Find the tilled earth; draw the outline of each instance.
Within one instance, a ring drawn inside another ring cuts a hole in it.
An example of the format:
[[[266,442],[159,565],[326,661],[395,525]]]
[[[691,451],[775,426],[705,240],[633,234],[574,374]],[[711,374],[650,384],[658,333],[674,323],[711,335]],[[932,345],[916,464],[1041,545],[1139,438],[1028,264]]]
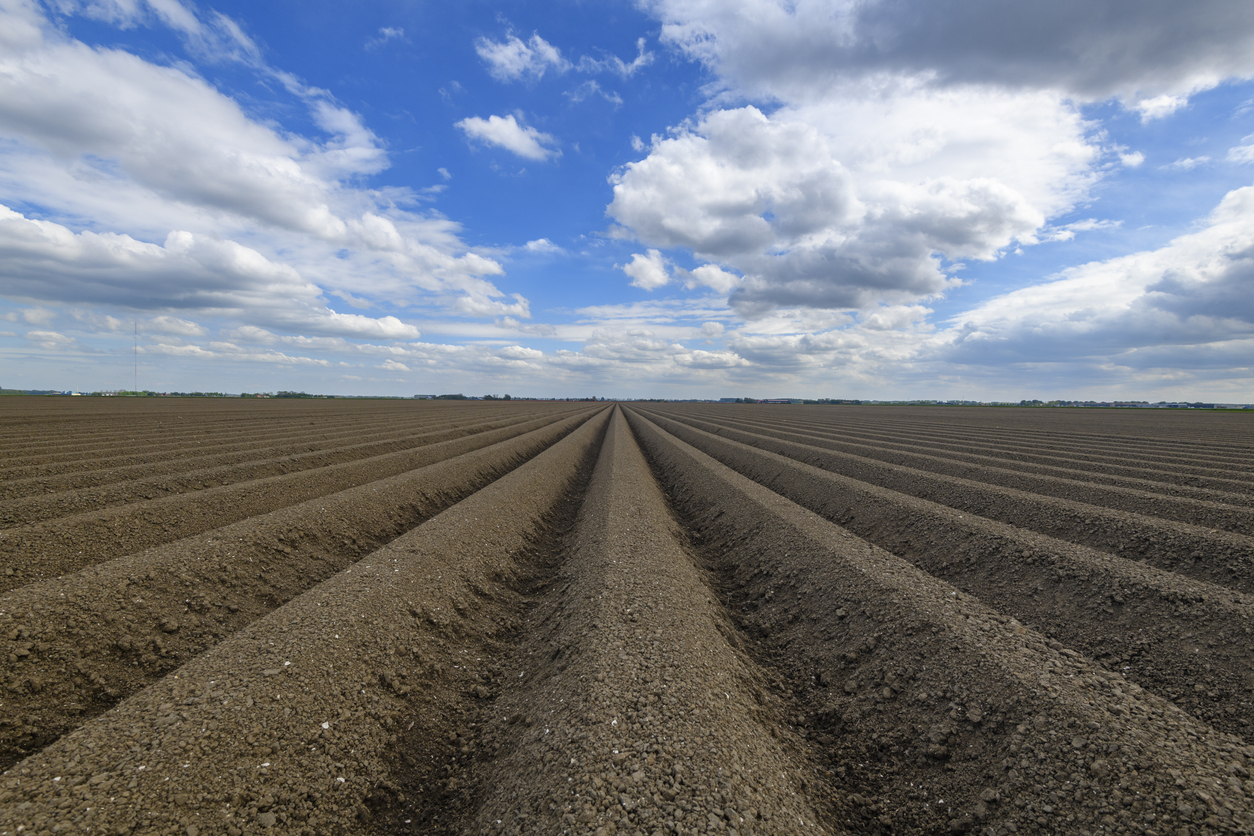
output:
[[[0,767],[0,833],[240,834],[1101,833],[1254,833],[1254,417],[1248,414],[755,405],[43,399],[0,400]]]

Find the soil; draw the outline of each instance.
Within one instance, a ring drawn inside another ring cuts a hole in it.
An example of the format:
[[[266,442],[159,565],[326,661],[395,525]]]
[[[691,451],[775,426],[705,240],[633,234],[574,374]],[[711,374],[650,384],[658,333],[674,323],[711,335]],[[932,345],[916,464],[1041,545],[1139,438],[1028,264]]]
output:
[[[0,731],[0,832],[500,834],[843,833],[1247,833],[1254,830],[1254,693],[1250,538],[1239,530],[1254,495],[1254,416],[1072,410],[389,402],[300,402],[22,398],[0,400],[0,513],[13,524],[0,538]]]

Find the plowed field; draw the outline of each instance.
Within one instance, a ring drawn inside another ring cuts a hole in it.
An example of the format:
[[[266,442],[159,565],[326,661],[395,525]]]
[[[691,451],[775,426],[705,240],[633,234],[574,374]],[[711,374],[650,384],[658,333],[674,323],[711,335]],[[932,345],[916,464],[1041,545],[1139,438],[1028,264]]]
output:
[[[0,405],[0,834],[617,834],[1252,833],[1254,822],[1254,415],[1216,413],[681,404],[5,399]]]

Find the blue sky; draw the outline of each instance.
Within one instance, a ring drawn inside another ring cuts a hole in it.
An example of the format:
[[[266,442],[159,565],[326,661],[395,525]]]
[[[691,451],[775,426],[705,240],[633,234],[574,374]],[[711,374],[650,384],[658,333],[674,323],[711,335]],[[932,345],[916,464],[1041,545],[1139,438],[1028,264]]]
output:
[[[638,2],[194,4],[178,0],[0,1],[0,386],[91,390],[133,387],[141,389],[232,392],[289,389],[345,394],[443,393],[634,397],[1115,398],[1254,401],[1254,5],[1228,0],[1189,4],[1101,0],[1032,4],[965,0],[940,6],[920,0],[642,0]]]

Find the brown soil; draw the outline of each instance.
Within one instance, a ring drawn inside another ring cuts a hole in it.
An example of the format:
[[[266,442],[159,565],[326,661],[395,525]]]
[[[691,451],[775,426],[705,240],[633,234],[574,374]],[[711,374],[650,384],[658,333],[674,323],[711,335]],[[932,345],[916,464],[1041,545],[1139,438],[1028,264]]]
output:
[[[583,405],[391,402],[168,402],[5,399],[0,413],[0,494],[24,539],[1,539],[0,651],[0,764],[0,835],[22,833],[665,833],[1244,833],[1254,831],[1254,678],[1249,536],[1211,522],[1242,519],[1254,450],[1254,416],[1073,411],[651,405],[612,410]]]

